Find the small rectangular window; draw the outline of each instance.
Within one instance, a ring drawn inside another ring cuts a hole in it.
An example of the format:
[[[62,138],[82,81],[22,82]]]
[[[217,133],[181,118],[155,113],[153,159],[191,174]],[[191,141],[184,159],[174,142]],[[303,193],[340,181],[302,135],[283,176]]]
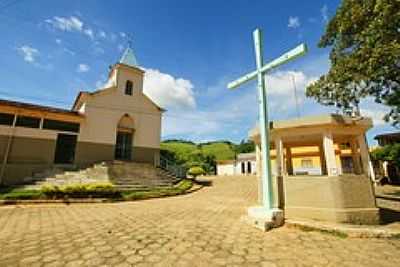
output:
[[[0,113],[0,125],[7,125],[12,126],[13,124],[14,119],[15,115],[13,114],[4,113]]]
[[[45,119],[43,123],[43,129],[55,130],[62,131],[72,132],[76,132],[78,133],[80,129],[80,124],[78,123],[66,122],[57,120]]]
[[[17,116],[16,126],[32,128],[39,128],[40,126],[40,118],[31,117],[27,116]]]

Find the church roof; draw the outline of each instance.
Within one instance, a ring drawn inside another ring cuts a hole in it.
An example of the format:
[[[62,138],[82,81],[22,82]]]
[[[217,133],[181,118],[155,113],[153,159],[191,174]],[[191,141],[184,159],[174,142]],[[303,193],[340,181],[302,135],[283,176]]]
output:
[[[132,50],[129,46],[124,52],[119,62],[119,63],[134,67],[138,67],[138,63],[135,55],[133,50]]]

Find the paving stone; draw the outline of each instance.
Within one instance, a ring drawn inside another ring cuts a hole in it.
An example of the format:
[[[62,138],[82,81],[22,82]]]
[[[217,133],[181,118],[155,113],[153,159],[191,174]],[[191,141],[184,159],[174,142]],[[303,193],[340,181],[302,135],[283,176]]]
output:
[[[213,178],[212,185],[192,194],[169,198],[143,201],[105,204],[41,205],[0,207],[0,266],[138,266],[188,266],[192,267],[215,266],[261,266],[265,267],[294,266],[400,266],[400,258],[396,256],[400,248],[400,239],[380,239],[340,238],[336,236],[317,232],[306,232],[291,228],[283,227],[265,233],[245,223],[242,219],[246,212],[246,208],[255,204],[257,200],[257,179],[251,176],[241,177],[228,176]]]

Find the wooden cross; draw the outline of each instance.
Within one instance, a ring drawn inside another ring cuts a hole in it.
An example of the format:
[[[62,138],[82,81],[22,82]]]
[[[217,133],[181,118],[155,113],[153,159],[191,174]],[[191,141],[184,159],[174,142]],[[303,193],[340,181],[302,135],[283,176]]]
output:
[[[256,59],[256,65],[257,69],[228,84],[228,89],[233,89],[257,77],[258,84],[257,84],[259,99],[259,123],[261,139],[261,151],[262,173],[261,177],[262,181],[262,194],[263,208],[267,211],[277,207],[273,207],[273,201],[272,180],[270,158],[269,131],[268,112],[265,74],[269,71],[294,59],[303,55],[307,52],[307,48],[305,44],[301,44],[295,48],[268,63],[264,65],[263,60],[263,54],[262,33],[260,29],[256,29],[253,33]]]

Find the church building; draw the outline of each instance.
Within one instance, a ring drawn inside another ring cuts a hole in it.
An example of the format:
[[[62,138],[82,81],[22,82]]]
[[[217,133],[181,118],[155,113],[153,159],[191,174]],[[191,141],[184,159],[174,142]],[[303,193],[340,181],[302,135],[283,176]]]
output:
[[[70,110],[6,100],[0,100],[0,156],[1,160],[0,179],[0,184],[15,184],[22,183],[25,177],[33,176],[37,173],[56,166],[64,166],[85,167],[97,162],[117,160],[123,160],[155,164],[159,161],[162,113],[165,111],[143,93],[143,80],[145,71],[138,66],[135,56],[131,48],[127,48],[119,62],[112,66],[109,73],[107,82],[102,89],[92,92],[81,91],[77,96]]]

